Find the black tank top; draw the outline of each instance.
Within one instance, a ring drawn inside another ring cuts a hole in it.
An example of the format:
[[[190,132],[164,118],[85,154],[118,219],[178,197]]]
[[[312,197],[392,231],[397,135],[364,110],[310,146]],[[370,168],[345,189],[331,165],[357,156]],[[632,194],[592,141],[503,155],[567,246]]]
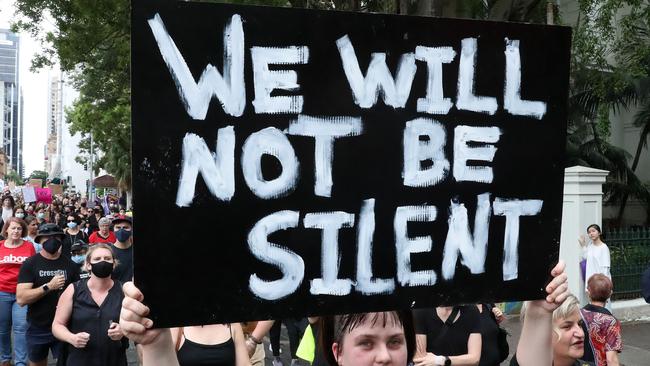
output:
[[[232,366],[236,364],[235,347],[232,337],[223,343],[212,345],[208,345],[196,343],[186,338],[184,342],[177,353],[177,358],[180,366]]]
[[[67,343],[67,366],[127,366],[127,361],[125,351],[128,346],[126,338],[121,341],[113,341],[108,336],[109,321],[118,322],[122,303],[123,295],[120,281],[114,281],[114,285],[109,291],[101,306],[97,306],[91,295],[87,285],[88,278],[74,283],[73,308],[68,327],[71,333],[87,332],[91,335],[85,348],[78,349]]]

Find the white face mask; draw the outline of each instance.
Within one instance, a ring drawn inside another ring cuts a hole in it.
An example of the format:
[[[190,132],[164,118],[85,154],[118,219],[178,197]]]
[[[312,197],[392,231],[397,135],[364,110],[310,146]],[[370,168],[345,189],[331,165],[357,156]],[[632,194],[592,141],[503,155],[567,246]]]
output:
[[[15,217],[23,219],[25,215],[24,214],[24,213],[17,213],[16,212]]]

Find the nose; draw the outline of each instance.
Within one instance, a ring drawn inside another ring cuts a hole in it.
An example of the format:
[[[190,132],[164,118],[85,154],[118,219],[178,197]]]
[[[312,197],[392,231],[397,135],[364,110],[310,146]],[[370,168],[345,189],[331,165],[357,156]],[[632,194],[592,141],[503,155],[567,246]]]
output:
[[[377,347],[375,357],[375,363],[377,364],[381,364],[385,365],[391,363],[391,355],[388,348],[386,344],[382,344]]]
[[[584,337],[584,333],[583,329],[581,325],[577,324],[574,329],[574,337],[581,339],[585,338]]]

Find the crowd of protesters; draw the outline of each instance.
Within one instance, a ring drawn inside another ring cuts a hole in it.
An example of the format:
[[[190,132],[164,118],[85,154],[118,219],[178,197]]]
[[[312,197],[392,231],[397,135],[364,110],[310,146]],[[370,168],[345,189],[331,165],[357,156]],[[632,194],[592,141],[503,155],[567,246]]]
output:
[[[126,365],[125,349],[129,346],[119,327],[119,314],[123,297],[122,283],[132,280],[132,221],[130,216],[114,202],[89,202],[76,194],[56,195],[51,203],[37,202],[22,202],[22,196],[5,190],[0,198],[2,205],[0,253],[0,366],[46,365],[50,354],[62,365]]]
[[[78,195],[59,195],[50,203],[22,203],[20,198],[5,193],[2,197],[2,239],[0,247],[0,366],[46,365],[50,354],[61,365],[125,365],[129,339],[138,344],[140,361],[145,365],[263,365],[265,361],[264,337],[270,335],[273,366],[281,366],[279,338],[281,323],[289,330],[292,365],[303,362],[319,365],[346,366],[384,364],[427,366],[442,365],[498,365],[508,357],[508,348],[504,350],[501,323],[506,317],[493,303],[376,313],[352,314],[312,318],[196,326],[168,329],[154,329],[141,293],[133,284],[133,227],[131,215],[117,204],[90,204]],[[620,324],[605,306],[612,292],[612,285],[599,236],[600,228],[589,226],[590,241],[586,248],[587,268],[591,275],[585,281],[590,304],[581,309],[577,299],[569,293],[563,263],[559,263],[551,272],[553,279],[546,289],[548,298],[527,303],[522,310],[522,333],[510,365],[618,365],[617,353],[621,351]]]

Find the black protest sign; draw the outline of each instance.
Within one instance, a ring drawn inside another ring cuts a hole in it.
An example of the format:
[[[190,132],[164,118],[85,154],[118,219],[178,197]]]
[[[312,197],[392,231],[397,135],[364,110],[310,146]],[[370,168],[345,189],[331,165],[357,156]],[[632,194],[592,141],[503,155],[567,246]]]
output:
[[[569,28],[477,21],[182,2],[158,6],[141,1],[134,2],[132,22],[133,176],[136,217],[135,280],[144,293],[157,327],[349,312],[542,297],[550,268],[559,255],[570,38]]]

